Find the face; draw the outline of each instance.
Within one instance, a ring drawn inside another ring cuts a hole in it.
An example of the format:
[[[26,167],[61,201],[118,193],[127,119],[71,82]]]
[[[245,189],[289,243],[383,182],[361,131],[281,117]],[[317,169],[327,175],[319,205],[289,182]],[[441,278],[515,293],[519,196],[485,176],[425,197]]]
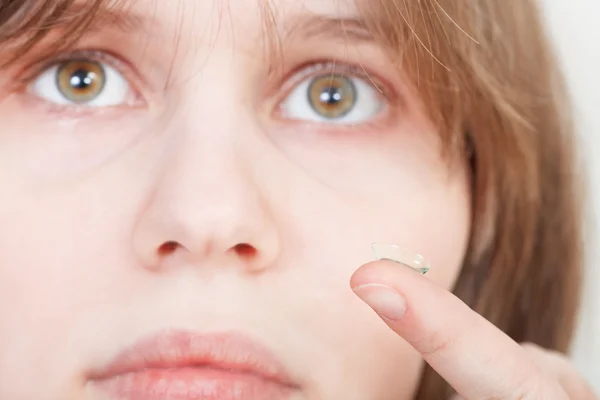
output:
[[[422,366],[419,356],[350,291],[349,278],[361,264],[373,260],[371,242],[393,243],[422,254],[432,265],[429,278],[450,290],[459,271],[469,232],[469,200],[467,172],[441,158],[440,142],[410,84],[386,57],[386,49],[363,30],[353,3],[342,0],[272,0],[273,19],[253,0],[232,0],[227,4],[206,0],[137,0],[111,15],[119,21],[94,28],[69,52],[46,57],[45,46],[62,39],[60,30],[51,34],[40,47],[0,72],[0,180],[3,186],[0,202],[0,398],[36,400],[77,399],[317,399],[322,400],[409,399],[414,395]],[[172,377],[159,367],[171,367]]]

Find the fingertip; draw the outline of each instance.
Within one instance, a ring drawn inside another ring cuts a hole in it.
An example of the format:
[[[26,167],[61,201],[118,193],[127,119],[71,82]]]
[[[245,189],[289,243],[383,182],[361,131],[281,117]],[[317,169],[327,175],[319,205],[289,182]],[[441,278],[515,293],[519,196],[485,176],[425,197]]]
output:
[[[379,316],[388,321],[398,321],[404,317],[407,308],[406,299],[399,293],[393,289],[385,285],[377,284],[366,284],[353,288],[356,295],[360,298],[376,312]]]
[[[401,263],[388,260],[376,260],[365,264],[359,267],[352,275],[350,281],[350,285],[353,289],[359,286],[370,284],[382,284],[394,288],[398,288],[407,283],[411,282],[415,279],[420,279],[421,275],[412,268]]]
[[[380,262],[381,261],[372,261],[362,265],[355,270],[351,277],[350,281],[350,285],[352,289],[369,283],[374,275],[376,276],[376,271]]]

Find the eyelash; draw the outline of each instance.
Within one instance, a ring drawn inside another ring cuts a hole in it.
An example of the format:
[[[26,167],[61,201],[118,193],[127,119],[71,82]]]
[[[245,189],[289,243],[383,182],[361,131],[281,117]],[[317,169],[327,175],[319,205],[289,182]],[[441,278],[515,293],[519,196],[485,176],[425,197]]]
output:
[[[402,106],[403,100],[401,94],[395,90],[395,86],[385,79],[373,73],[362,64],[355,64],[333,60],[322,60],[306,62],[297,67],[283,78],[283,84],[280,84],[276,90],[280,93],[275,99],[274,103],[270,103],[272,111],[275,117],[281,117],[282,113],[281,107],[284,101],[298,85],[307,80],[329,74],[333,76],[342,76],[360,79],[371,85],[376,92],[381,96],[382,101],[386,102],[386,107],[378,117],[359,126],[353,125],[343,125],[343,124],[332,126],[326,124],[321,128],[327,131],[335,131],[344,132],[360,130],[370,127],[381,127],[392,116],[391,114],[398,106]],[[316,123],[307,121],[302,124],[312,126]],[[293,121],[295,125],[300,121]]]
[[[295,87],[306,80],[327,74],[334,76],[352,77],[362,79],[373,86],[374,90],[378,91],[383,98],[390,101],[396,97],[396,93],[392,90],[392,86],[384,80],[361,65],[333,60],[315,60],[317,61],[306,62],[297,67],[283,79],[283,83],[278,90],[282,93],[278,98],[278,103],[288,96]]]
[[[275,98],[273,112],[276,116],[279,112],[279,107],[290,94],[296,86],[309,79],[328,74],[335,76],[343,76],[361,79],[370,84],[381,96],[384,101],[391,104],[398,100],[398,94],[393,90],[393,86],[370,71],[362,65],[332,60],[321,59],[303,63],[284,76],[276,88],[278,94]],[[69,52],[53,57],[49,60],[35,62],[31,64],[36,66],[17,76],[17,91],[23,92],[45,71],[62,63],[79,58],[97,62],[106,63],[123,75],[130,84],[132,91],[137,99],[145,100],[139,88],[144,86],[145,82],[129,62],[107,50],[93,49],[86,49]],[[64,111],[77,112],[77,106],[71,105],[54,105],[49,105],[52,111],[60,112]],[[86,107],[82,107],[84,111],[91,111]]]
[[[95,62],[108,64],[124,76],[127,81],[131,85],[131,89],[134,94],[136,99],[144,99],[140,92],[139,86],[143,86],[144,82],[131,64],[125,61],[120,57],[107,50],[90,49],[67,52],[44,60],[39,60],[30,64],[30,67],[24,69],[24,72],[18,75],[16,80],[18,92],[26,92],[28,87],[45,71],[62,63],[78,59],[83,59]],[[71,105],[58,105],[54,104],[48,106],[54,111],[60,112],[66,110],[77,110],[77,106]]]

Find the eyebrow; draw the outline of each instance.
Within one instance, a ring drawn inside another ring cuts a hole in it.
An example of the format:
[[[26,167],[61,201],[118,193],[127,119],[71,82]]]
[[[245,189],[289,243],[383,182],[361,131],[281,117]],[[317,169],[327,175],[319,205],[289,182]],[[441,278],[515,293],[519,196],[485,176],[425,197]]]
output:
[[[291,26],[286,31],[286,36],[293,36],[298,35],[302,38],[308,39],[321,37],[325,39],[334,39],[370,42],[375,40],[365,21],[359,17],[339,17],[324,15],[315,15],[305,16],[307,15],[289,19],[294,22],[288,24]]]
[[[340,17],[328,15],[321,15],[316,14],[291,16],[284,21],[284,39],[297,34],[302,38],[310,38],[321,37],[329,39],[337,39],[361,41],[374,41],[373,37],[364,20],[357,16],[345,17]],[[87,27],[86,35],[106,29],[106,23],[124,33],[130,33],[142,31],[150,33],[160,31],[160,21],[156,18],[135,11],[129,6],[133,3],[128,0],[120,1],[108,0],[109,4],[105,1],[101,1],[100,5],[93,10],[94,15]],[[78,22],[77,14],[84,15],[91,10],[76,0],[69,9],[68,14],[75,17],[57,21],[53,28],[68,30]]]
[[[67,48],[82,39],[106,30],[115,30],[125,34],[141,33],[154,36],[161,31],[161,24],[156,15],[151,15],[137,11],[131,7],[134,2],[130,0],[97,0],[90,6],[90,0],[85,1],[73,0],[61,13],[50,20],[41,21],[38,27],[39,31],[49,31],[62,32],[66,35],[72,34],[72,38],[66,37],[64,47]],[[311,12],[309,13],[292,15],[284,19],[275,30],[267,30],[268,34],[277,35],[276,40],[284,42],[292,38],[310,39],[319,38],[330,40],[373,42],[374,38],[367,26],[366,22],[358,16],[345,16],[325,15]]]

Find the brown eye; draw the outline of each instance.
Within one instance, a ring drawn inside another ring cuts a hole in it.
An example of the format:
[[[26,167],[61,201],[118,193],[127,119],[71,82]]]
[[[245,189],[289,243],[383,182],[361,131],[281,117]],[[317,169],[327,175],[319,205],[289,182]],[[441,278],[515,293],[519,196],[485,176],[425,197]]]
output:
[[[93,100],[101,94],[105,86],[106,80],[106,74],[102,65],[96,62],[83,60],[75,60],[66,62],[59,66],[56,74],[57,86],[61,94],[70,101],[78,104],[87,103]]]
[[[33,80],[29,88],[31,92],[47,102],[59,105],[75,105],[81,107],[111,107],[138,104],[139,99],[133,87],[120,71],[113,67],[107,62],[96,61],[92,58],[75,58],[55,64],[45,70]],[[99,53],[93,58],[110,57]]]
[[[293,88],[286,98],[280,104],[280,111],[282,116],[288,119],[322,123],[354,125],[365,123],[377,116],[387,103],[376,87],[366,80],[347,74],[327,72],[323,74],[306,79]]]
[[[357,94],[355,86],[350,78],[342,76],[324,75],[313,79],[309,86],[308,93],[309,101],[312,107],[320,116],[330,119],[335,119],[343,117],[351,111],[355,105],[357,100]]]

